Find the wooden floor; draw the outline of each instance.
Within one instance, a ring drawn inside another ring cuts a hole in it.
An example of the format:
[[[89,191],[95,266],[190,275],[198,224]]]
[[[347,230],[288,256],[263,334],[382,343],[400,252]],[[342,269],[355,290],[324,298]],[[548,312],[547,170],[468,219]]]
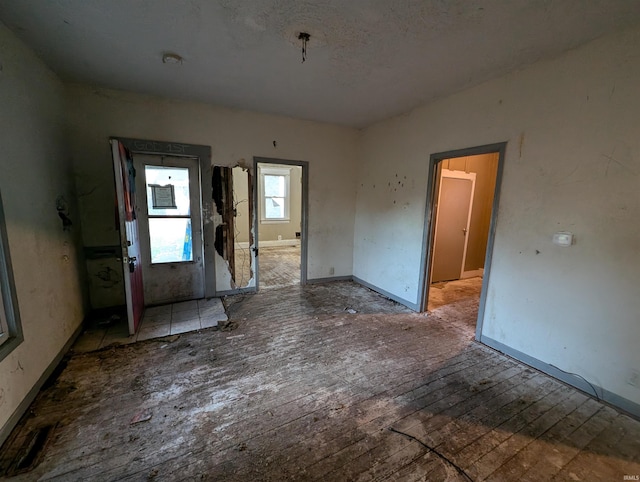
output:
[[[433,310],[429,316],[415,313],[349,281],[265,291],[227,299],[227,311],[234,331],[207,329],[170,339],[151,340],[71,357],[58,379],[41,393],[16,433],[17,438],[36,427],[57,424],[36,468],[14,480],[214,480],[218,481],[345,480],[494,480],[498,481],[617,480],[640,474],[640,423],[551,378],[499,354],[473,341],[473,322],[455,314],[455,303],[470,303],[465,298]]]
[[[259,255],[259,283],[260,289],[268,289],[281,288],[300,284],[300,269],[301,257],[300,246],[289,246],[285,247],[276,247],[260,248]]]
[[[301,253],[300,246],[283,246],[281,247],[262,247],[259,251],[259,279],[260,289],[270,289],[281,288],[300,284],[301,260]],[[236,248],[235,252],[236,286],[240,288],[246,287],[253,276],[249,248]]]

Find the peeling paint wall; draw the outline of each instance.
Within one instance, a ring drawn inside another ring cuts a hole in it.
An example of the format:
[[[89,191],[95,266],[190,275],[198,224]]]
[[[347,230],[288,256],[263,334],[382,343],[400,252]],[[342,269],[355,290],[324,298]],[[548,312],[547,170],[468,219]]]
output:
[[[355,171],[359,133],[356,129],[211,106],[206,104],[163,99],[156,97],[77,85],[67,85],[67,120],[71,138],[71,152],[78,185],[83,188],[80,204],[85,246],[97,246],[119,244],[114,221],[114,194],[112,166],[107,141],[110,136],[163,140],[212,146],[212,165],[235,166],[240,161],[251,163],[254,156],[308,161],[310,165],[309,209],[308,279],[331,276],[331,267],[337,276],[351,276],[355,201]],[[232,289],[227,267],[221,265],[222,259],[216,257],[217,291]],[[209,213],[205,217],[211,218],[214,214]]]
[[[80,273],[84,271],[79,250],[80,223],[63,127],[63,86],[59,79],[0,22],[0,143],[2,150],[0,157],[0,190],[3,200],[9,246],[24,341],[0,363],[0,429],[4,426],[26,396],[80,325],[84,316],[84,283]],[[56,198],[64,195],[72,225],[70,231],[64,231],[56,210]]]
[[[249,215],[249,203],[252,202],[249,195],[248,176],[248,172],[239,168],[234,168],[233,175],[234,198],[236,213],[236,242],[248,243],[250,238],[250,233],[252,226],[252,221]]]
[[[373,126],[363,131],[361,164],[359,168],[354,263],[354,275],[411,303],[417,303],[429,157],[433,153],[508,140],[483,335],[546,363],[574,373],[632,402],[640,403],[640,389],[626,382],[640,363],[640,285],[637,281],[637,269],[640,264],[640,105],[640,28],[604,37],[549,61],[545,61]],[[552,245],[552,233],[567,230],[577,235],[574,247],[562,248]]]

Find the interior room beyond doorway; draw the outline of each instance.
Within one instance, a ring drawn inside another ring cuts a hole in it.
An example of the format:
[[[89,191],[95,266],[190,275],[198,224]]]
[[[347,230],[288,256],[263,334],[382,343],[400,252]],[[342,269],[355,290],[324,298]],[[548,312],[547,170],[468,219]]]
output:
[[[429,312],[454,310],[459,318],[471,326],[475,326],[478,314],[478,308],[482,289],[498,168],[499,152],[491,152],[483,154],[446,158],[439,162],[436,167],[436,191],[434,195],[434,228],[432,236],[432,253],[429,276],[429,287],[427,308]]]

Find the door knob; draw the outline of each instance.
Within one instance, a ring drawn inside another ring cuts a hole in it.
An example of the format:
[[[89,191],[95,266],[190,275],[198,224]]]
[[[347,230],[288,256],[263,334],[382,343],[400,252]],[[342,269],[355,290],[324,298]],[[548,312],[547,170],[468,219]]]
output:
[[[463,228],[462,230],[464,235],[466,236],[467,232],[467,228]]]

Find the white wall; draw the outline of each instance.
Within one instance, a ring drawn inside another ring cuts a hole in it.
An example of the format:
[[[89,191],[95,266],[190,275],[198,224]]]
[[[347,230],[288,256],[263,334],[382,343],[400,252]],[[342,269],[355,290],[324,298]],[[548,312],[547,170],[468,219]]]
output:
[[[358,131],[354,129],[224,108],[204,104],[169,100],[143,95],[70,84],[67,89],[68,124],[72,139],[71,148],[78,184],[82,189],[80,196],[84,241],[87,246],[118,244],[114,220],[113,176],[107,140],[111,136],[116,136],[207,145],[212,146],[212,164],[233,166],[241,161],[251,166],[254,156],[309,161],[309,236],[308,279],[330,276],[330,268],[335,267],[335,276],[351,276],[355,206],[355,169],[357,153]],[[230,290],[226,267],[221,266],[222,258],[216,257],[217,291]],[[93,294],[92,303],[99,305],[105,297],[113,304],[111,298],[122,290],[118,285]],[[89,277],[95,278],[90,269]]]
[[[354,257],[354,275],[411,303],[419,302],[418,284],[425,210],[428,161],[433,153],[508,140],[494,252],[482,335],[561,369],[573,372],[630,401],[640,404],[640,390],[625,382],[632,369],[640,370],[640,284],[637,280],[640,263],[640,58],[640,30],[636,29],[602,38],[550,61],[545,61],[371,127],[363,132],[361,162],[359,167]],[[576,245],[562,249],[551,244],[552,233],[563,230],[575,233]]]
[[[83,269],[77,250],[80,228],[63,128],[63,86],[56,76],[0,22],[0,144],[2,148],[0,159],[0,185],[7,225],[7,232],[20,316],[25,340],[0,363],[0,428],[7,428],[7,422],[80,325],[84,315],[83,288],[79,271]],[[64,232],[56,208],[56,198],[63,194],[70,206],[70,217],[74,223],[70,232]]]

